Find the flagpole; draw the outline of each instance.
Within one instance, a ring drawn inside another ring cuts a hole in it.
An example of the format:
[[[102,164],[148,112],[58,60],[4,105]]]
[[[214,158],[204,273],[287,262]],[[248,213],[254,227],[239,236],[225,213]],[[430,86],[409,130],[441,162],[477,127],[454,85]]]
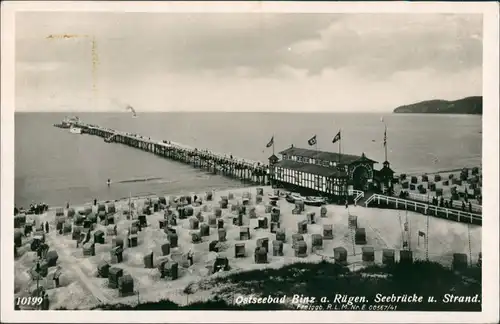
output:
[[[388,161],[387,144],[387,126],[384,120],[385,129],[384,138],[385,160],[386,161]]]
[[[273,138],[272,147],[272,152],[274,156],[275,153],[274,138],[274,136],[276,135],[273,134],[272,140]]]
[[[339,131],[340,137],[338,143],[339,141],[339,162],[340,164],[341,156],[341,143],[342,139],[341,130],[340,128]]]
[[[426,260],[429,261],[429,249],[428,245],[429,227],[429,215],[427,215],[426,224],[426,234],[425,238],[426,250]]]

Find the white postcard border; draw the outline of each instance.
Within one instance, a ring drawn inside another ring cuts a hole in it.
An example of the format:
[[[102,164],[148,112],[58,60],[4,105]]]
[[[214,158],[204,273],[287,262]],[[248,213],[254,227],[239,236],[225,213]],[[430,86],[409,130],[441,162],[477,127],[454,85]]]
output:
[[[253,322],[285,322],[289,323],[330,322],[407,322],[478,323],[498,321],[499,222],[498,193],[499,166],[498,157],[499,130],[498,126],[499,90],[499,48],[498,3],[466,2],[417,3],[401,2],[287,2],[131,2],[27,2],[3,2],[1,21],[2,26],[1,89],[1,202],[1,235],[2,241],[1,266],[1,322],[8,322],[160,322],[230,322],[234,323]],[[13,220],[12,215],[14,196],[14,81],[15,76],[14,19],[15,11],[102,11],[155,12],[226,12],[351,13],[405,13],[483,13],[484,34],[483,40],[483,169],[486,176],[483,180],[484,193],[483,210],[485,215],[482,238],[483,246],[483,311],[470,313],[464,312],[327,312],[282,311],[276,312],[246,311],[243,315],[239,312],[217,311],[156,311],[152,312],[114,311],[66,311],[22,312],[13,310],[13,295],[14,287],[12,236]]]

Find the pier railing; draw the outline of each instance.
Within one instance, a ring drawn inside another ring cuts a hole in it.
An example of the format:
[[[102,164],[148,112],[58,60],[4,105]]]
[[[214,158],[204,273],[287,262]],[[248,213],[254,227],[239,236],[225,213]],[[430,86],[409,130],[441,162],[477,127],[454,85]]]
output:
[[[251,167],[259,165],[264,166],[265,164],[260,161],[255,161],[250,159],[246,159],[239,157],[233,156],[232,160],[227,154],[225,154],[213,151],[198,150],[198,149],[188,145],[175,142],[169,141],[167,145],[179,149],[189,151],[195,151],[199,154],[203,153],[203,155],[222,159],[226,159],[246,166]],[[85,129],[102,130],[110,132],[108,140],[111,141],[117,135],[128,137],[132,139],[138,139],[155,145],[160,144],[165,145],[166,143],[159,141],[152,140],[151,138],[142,136],[141,135],[124,132],[112,129],[104,128],[94,125],[79,123],[77,126]]]
[[[361,199],[364,197],[364,192],[359,190],[351,189],[352,190],[348,190],[349,197],[350,196],[354,196],[354,203],[356,203]]]
[[[434,195],[427,195],[412,193],[408,193],[408,198],[411,200],[415,200],[427,203],[432,203],[432,199],[436,198],[438,199],[440,198]],[[482,212],[482,206],[477,204],[471,203],[472,212],[475,213],[481,214]],[[462,201],[456,200],[455,199],[452,203],[452,207],[459,209],[462,208]],[[468,204],[466,204],[466,208],[469,209]]]
[[[107,143],[119,143],[146,151],[167,158],[181,162],[218,174],[238,179],[253,184],[265,185],[269,183],[269,169],[267,165],[260,162],[222,154],[206,150],[202,150],[178,143],[170,141],[160,141],[136,134],[128,133],[98,126],[79,122],[74,125],[82,129],[82,133],[102,137]]]
[[[400,209],[412,211],[426,215],[447,219],[459,222],[482,225],[482,215],[458,210],[441,207],[425,203],[394,197],[386,196],[378,194],[375,194],[365,201],[365,206],[368,207],[391,208],[396,209]]]

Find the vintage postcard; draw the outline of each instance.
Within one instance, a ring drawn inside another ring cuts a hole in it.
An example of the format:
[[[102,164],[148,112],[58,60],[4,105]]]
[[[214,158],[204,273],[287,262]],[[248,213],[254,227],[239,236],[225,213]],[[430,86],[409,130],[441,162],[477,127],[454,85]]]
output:
[[[2,200],[2,286],[2,322],[322,322],[439,322],[498,323],[498,171],[499,47],[498,5],[493,3],[231,2],[3,2],[2,7]]]

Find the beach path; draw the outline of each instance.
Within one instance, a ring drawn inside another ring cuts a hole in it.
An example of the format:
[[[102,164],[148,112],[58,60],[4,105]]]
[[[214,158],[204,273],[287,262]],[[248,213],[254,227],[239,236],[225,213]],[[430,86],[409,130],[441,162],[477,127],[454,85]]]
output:
[[[78,260],[70,254],[65,247],[61,245],[59,241],[55,240],[52,236],[48,236],[47,238],[50,243],[50,246],[54,247],[58,251],[59,255],[59,260],[63,266],[63,269],[66,268],[74,272],[84,287],[101,303],[108,303],[109,299],[102,291],[99,287],[95,286],[90,279],[86,276],[78,265]]]

